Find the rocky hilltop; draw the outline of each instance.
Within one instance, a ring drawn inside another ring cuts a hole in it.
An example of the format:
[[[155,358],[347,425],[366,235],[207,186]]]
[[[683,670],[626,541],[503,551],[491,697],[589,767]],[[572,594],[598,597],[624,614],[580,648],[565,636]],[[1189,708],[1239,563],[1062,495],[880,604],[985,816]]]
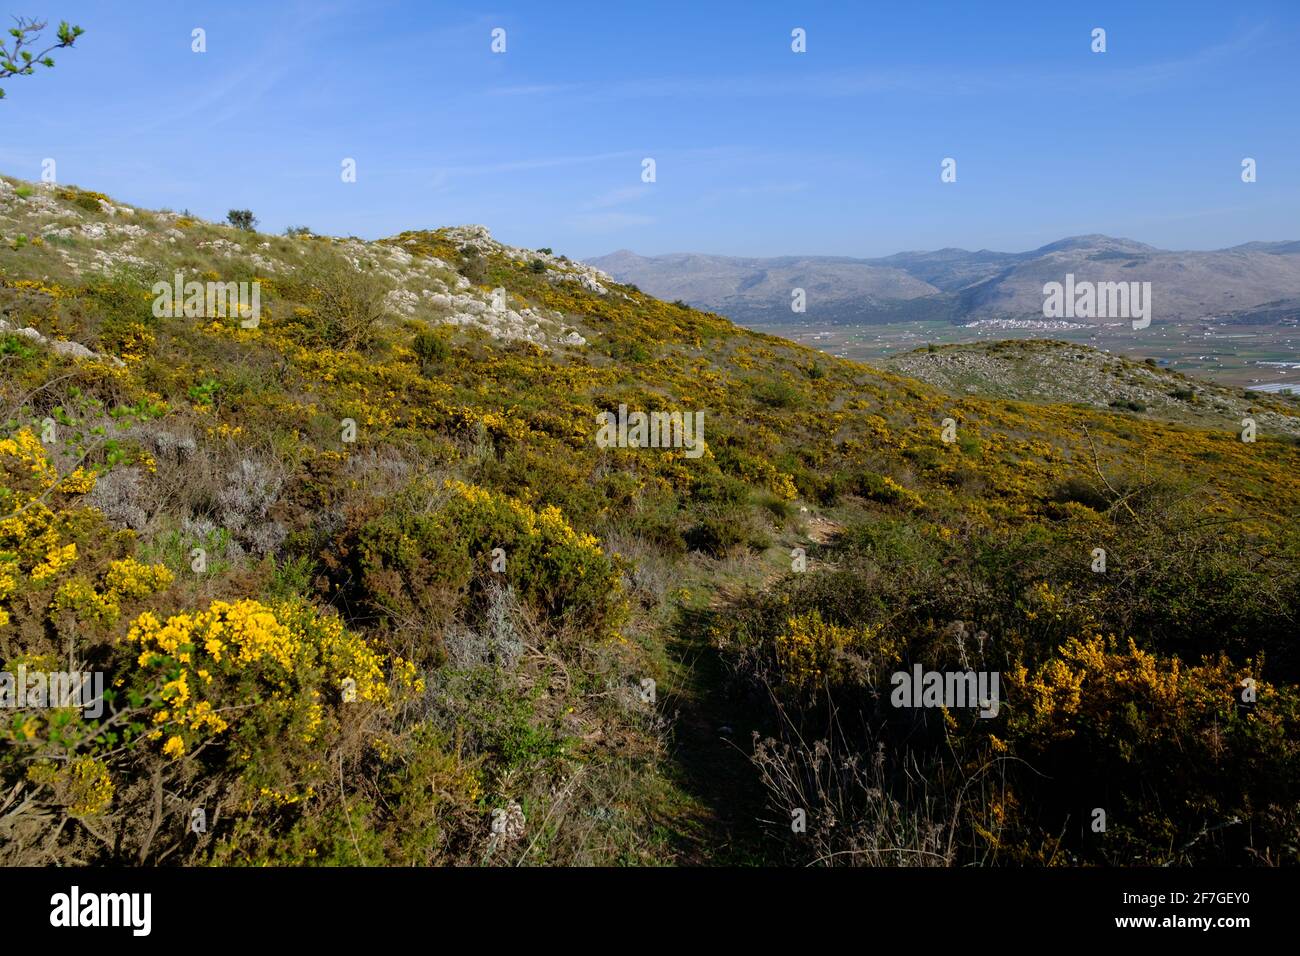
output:
[[[393,316],[477,328],[498,339],[530,341],[543,346],[582,346],[586,342],[555,313],[498,302],[491,289],[480,289],[436,256],[415,258],[407,249],[420,241],[411,236],[380,243],[302,235],[294,240],[238,232],[173,211],[145,212],[94,193],[41,183],[24,184],[0,178],[0,242],[15,248],[28,247],[28,257],[41,280],[59,281],[73,276],[108,275],[124,269],[189,268],[190,273],[255,274],[269,278],[290,273],[303,263],[302,249],[321,243],[348,263],[385,281],[384,307]],[[544,252],[519,249],[496,242],[484,225],[466,225],[440,230],[441,240],[473,257],[495,255],[526,264],[548,282],[573,284],[598,294],[613,280],[598,269]]]
[[[1006,340],[997,342],[923,347],[888,359],[883,367],[931,384],[947,392],[1046,403],[1084,404],[1157,419],[1217,427],[1252,415],[1281,433],[1300,436],[1300,399],[1230,388],[1160,367],[1153,361],[1138,361],[1077,344],[1044,340]]]

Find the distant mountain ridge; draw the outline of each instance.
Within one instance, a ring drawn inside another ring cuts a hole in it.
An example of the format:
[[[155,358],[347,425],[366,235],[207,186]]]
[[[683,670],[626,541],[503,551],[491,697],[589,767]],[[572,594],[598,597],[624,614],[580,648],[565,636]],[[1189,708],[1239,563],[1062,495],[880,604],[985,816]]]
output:
[[[646,257],[624,250],[587,260],[588,264],[659,297],[679,300],[755,325],[803,320],[839,324],[872,324],[911,319],[945,319],[952,322],[1042,318],[1043,286],[1072,274],[1082,282],[1152,282],[1156,321],[1193,322],[1202,319],[1276,321],[1300,316],[1300,241],[1251,242],[1215,251],[1170,251],[1127,239],[1093,234],[1065,238],[1030,251],[1017,253],[952,248],[903,252],[875,259],[827,256],[741,257],[680,253]],[[801,315],[790,308],[795,288],[806,291],[806,311]]]

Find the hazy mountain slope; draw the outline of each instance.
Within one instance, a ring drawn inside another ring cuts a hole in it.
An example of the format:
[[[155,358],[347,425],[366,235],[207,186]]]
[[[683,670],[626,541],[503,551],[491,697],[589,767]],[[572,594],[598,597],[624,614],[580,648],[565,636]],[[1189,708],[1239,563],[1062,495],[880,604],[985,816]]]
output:
[[[1126,242],[1098,238],[1082,243],[1044,247],[1031,259],[1023,260],[971,298],[967,311],[970,319],[1042,316],[1044,283],[1063,281],[1066,274],[1074,274],[1076,281],[1107,282],[1151,282],[1154,321],[1183,322],[1225,315],[1279,299],[1300,295],[1300,255],[1265,252],[1168,252]]]
[[[900,300],[905,301],[935,294],[940,290],[901,269],[867,264],[861,260],[825,257],[788,257],[765,259],[679,254],[645,258],[624,250],[590,261],[594,266],[663,299],[679,299],[724,313],[773,309],[778,302],[788,313],[793,288],[803,288],[811,299],[818,302],[854,301],[864,307]]]
[[[699,307],[715,309],[742,322],[791,320],[790,290],[797,286],[808,289],[808,320],[869,323],[906,318],[949,318],[954,321],[1042,317],[1044,284],[1073,274],[1078,282],[1151,282],[1155,321],[1186,322],[1213,316],[1221,317],[1300,296],[1300,242],[1254,243],[1212,252],[1172,252],[1127,240],[1093,235],[1068,238],[1026,253],[970,252],[956,249],[903,253],[878,259],[842,259],[826,257],[748,259],[682,254],[642,258],[626,251],[589,260],[619,280],[634,283],[661,297],[682,299]]]
[[[1295,862],[1300,802],[1300,656],[1294,638],[1300,595],[1300,444],[1268,418],[1244,441],[1240,422],[1207,417],[1200,427],[1084,406],[953,395],[918,380],[829,356],[645,294],[558,257],[496,243],[482,226],[412,231],[382,241],[265,235],[127,206],[85,190],[8,181],[0,194],[0,651],[8,672],[72,666],[104,675],[113,693],[101,715],[31,703],[0,722],[0,863],[132,865],[828,863],[978,865]],[[915,669],[999,675],[998,714],[892,703],[891,674]],[[261,316],[158,309],[179,271],[183,283],[258,282]],[[604,416],[622,408],[694,421],[691,447],[624,434],[612,444]],[[1078,825],[1081,810],[1102,806],[1114,821],[1102,840]],[[1209,818],[1241,821],[1202,840]]]
[[[1001,253],[984,250],[972,252],[952,247],[931,252],[905,252],[870,261],[900,269],[932,285],[944,292],[954,293],[997,275],[1030,254]]]

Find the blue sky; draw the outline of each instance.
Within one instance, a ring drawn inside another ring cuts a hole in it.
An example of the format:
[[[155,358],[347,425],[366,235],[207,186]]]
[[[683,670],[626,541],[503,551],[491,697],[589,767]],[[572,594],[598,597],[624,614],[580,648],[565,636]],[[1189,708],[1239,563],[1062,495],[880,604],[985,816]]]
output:
[[[218,220],[232,207],[251,207],[267,232],[302,223],[320,232],[376,238],[413,228],[481,222],[506,242],[587,257],[626,247],[645,254],[684,251],[737,255],[823,254],[868,256],[951,246],[1019,251],[1074,234],[1101,232],[1178,249],[1218,248],[1251,240],[1300,239],[1300,129],[1295,68],[1300,42],[1300,4],[1285,2],[1004,3],[540,2],[469,5],[425,2],[99,2],[5,0],[2,13],[72,20],[88,32],[50,71],[5,81],[0,110],[0,172],[37,180],[44,157],[57,159],[59,179],[143,206],[181,208]],[[1258,182],[1241,183],[1241,158],[1257,159]],[[940,183],[940,161],[957,159],[957,183]],[[1107,53],[1090,52],[1092,28],[1107,29]],[[208,53],[191,53],[191,30],[206,29]],[[807,53],[790,51],[794,27],[807,30]],[[657,182],[640,181],[644,157],[655,158]],[[357,161],[357,183],[341,182],[341,162]],[[496,26],[506,30],[506,53],[489,49]]]

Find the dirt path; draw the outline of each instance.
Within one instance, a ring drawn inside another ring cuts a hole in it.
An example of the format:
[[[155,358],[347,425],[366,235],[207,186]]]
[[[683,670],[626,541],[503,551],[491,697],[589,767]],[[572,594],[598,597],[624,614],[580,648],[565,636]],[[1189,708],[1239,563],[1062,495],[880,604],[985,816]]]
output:
[[[751,733],[758,718],[728,691],[725,666],[708,641],[709,628],[719,611],[683,609],[668,639],[668,651],[675,668],[673,691],[665,702],[676,715],[671,745],[678,785],[698,803],[699,813],[693,824],[693,839],[682,848],[684,865],[754,865],[762,862],[771,849],[759,821],[764,814],[763,799],[747,754],[752,746]]]
[[[716,591],[706,609],[681,609],[667,637],[667,651],[674,669],[665,703],[676,716],[671,747],[678,786],[693,798],[698,812],[691,822],[690,833],[679,845],[683,864],[750,865],[774,861],[777,844],[767,833],[763,821],[772,817],[749,756],[753,746],[752,733],[770,713],[757,700],[747,700],[729,681],[726,666],[709,638],[710,629],[720,614],[725,614],[732,595],[723,590]],[[805,543],[814,546],[829,543],[842,529],[837,523],[817,515],[809,515]],[[779,569],[768,565],[758,586],[762,589],[782,575]]]

